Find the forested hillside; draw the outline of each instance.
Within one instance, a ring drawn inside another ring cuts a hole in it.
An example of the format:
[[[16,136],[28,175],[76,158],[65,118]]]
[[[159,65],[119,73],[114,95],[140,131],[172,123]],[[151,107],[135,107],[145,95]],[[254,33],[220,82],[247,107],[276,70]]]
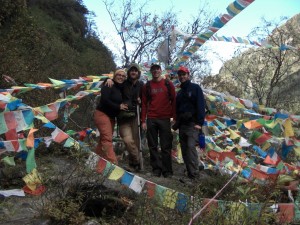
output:
[[[113,60],[112,54],[103,44],[98,38],[93,28],[93,21],[89,21],[87,17],[90,13],[80,0],[13,0],[1,0],[0,7],[0,74],[10,76],[15,80],[17,85],[21,85],[25,83],[50,82],[48,78],[61,79],[68,79],[77,78],[82,75],[107,73],[114,69],[116,65]],[[0,88],[6,88],[16,84],[0,79]]]
[[[204,80],[203,85],[211,88],[217,91],[226,92],[235,96],[252,100],[259,104],[274,108],[288,110],[297,114],[300,108],[299,88],[300,76],[300,40],[299,36],[300,26],[300,13],[281,26],[277,26],[275,30],[269,30],[272,23],[267,23],[257,29],[257,33],[268,32],[267,44],[257,48],[252,48],[235,57],[229,61],[225,62],[218,75],[206,77]]]

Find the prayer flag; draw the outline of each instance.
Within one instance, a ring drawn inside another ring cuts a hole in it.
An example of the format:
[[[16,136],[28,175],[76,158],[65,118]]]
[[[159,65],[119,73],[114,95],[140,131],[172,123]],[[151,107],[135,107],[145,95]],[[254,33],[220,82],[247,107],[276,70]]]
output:
[[[133,190],[138,193],[142,193],[141,192],[144,186],[146,181],[145,179],[135,175],[133,178],[133,179],[130,185],[129,184],[129,188]]]
[[[60,143],[69,137],[67,134],[58,128],[56,127],[54,131],[51,134],[52,137],[55,142]]]
[[[260,123],[255,120],[250,120],[250,121],[243,123],[246,128],[251,129],[255,129],[263,127],[262,126]]]
[[[27,173],[31,173],[33,170],[34,169],[37,167],[35,159],[35,149],[33,148],[29,150],[28,153],[26,160],[26,169]]]
[[[125,172],[121,179],[121,184],[125,185],[129,187],[132,182],[134,175],[126,171]]]
[[[176,209],[177,209],[181,212],[185,212],[187,210],[187,206],[188,200],[189,199],[188,196],[187,196],[182,193],[178,193],[178,195],[176,205]]]
[[[156,185],[155,194],[155,198],[159,203],[163,203],[164,201],[165,195],[166,189],[167,191],[166,187],[160,185]]]
[[[99,173],[102,173],[106,167],[107,161],[102,158],[100,158],[100,160],[98,162],[96,171]]]
[[[3,162],[8,165],[13,166],[15,166],[16,165],[14,160],[14,156],[11,157],[7,156],[2,159],[0,160]]]
[[[26,146],[30,148],[33,148],[34,146],[34,132],[35,132],[39,129],[35,129],[34,128],[30,129],[30,130],[26,140]]]
[[[178,192],[174,191],[176,190],[167,189],[165,193],[165,197],[164,199],[163,206],[173,209],[175,208],[177,200]]]
[[[118,166],[116,166],[109,176],[108,179],[113,180],[117,180],[121,178],[124,174],[125,170]]]
[[[108,176],[114,168],[115,166],[115,165],[108,161],[107,162],[105,168],[103,172],[103,176]]]
[[[284,137],[291,137],[295,136],[294,133],[292,126],[291,120],[290,119],[286,119],[284,123],[283,122],[284,129],[285,127],[284,133]]]
[[[60,107],[60,103],[58,102],[48,105],[48,108],[52,109],[51,110],[51,112],[46,112],[45,115],[46,118],[51,121],[57,119],[58,117],[58,111]]]
[[[23,179],[29,189],[30,188],[32,190],[36,190],[38,184],[39,186],[42,183],[40,177],[40,176],[36,169],[33,169],[31,172],[24,177],[23,178]]]

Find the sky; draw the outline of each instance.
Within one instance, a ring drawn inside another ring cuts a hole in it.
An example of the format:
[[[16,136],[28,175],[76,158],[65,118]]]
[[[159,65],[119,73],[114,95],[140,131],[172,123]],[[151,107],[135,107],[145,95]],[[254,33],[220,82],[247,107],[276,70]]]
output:
[[[219,36],[230,36],[246,38],[251,31],[253,29],[257,26],[261,25],[261,18],[263,17],[268,20],[279,21],[281,17],[285,17],[290,18],[299,13],[300,13],[300,0],[256,0],[238,14],[216,33]],[[96,23],[97,29],[102,41],[113,52],[118,50],[116,46],[120,41],[107,12],[104,3],[100,0],[83,0],[83,3],[89,10],[94,12],[96,16],[94,20]],[[153,11],[156,13],[161,13],[173,7],[178,16],[179,20],[183,23],[191,19],[191,15],[196,15],[199,8],[204,1],[198,0],[151,0],[148,5],[149,11]],[[219,60],[219,56],[224,60],[230,59],[238,45],[232,43],[224,42],[208,41],[205,45],[213,50],[207,56],[212,63],[212,73],[217,74],[223,62]],[[235,0],[210,0],[205,3],[208,3],[208,9],[216,15],[227,14],[226,7]],[[123,0],[115,0],[120,2]]]

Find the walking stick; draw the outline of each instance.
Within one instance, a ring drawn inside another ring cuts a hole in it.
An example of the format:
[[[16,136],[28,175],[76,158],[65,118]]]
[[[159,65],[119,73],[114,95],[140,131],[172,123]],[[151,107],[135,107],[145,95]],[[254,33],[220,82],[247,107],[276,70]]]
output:
[[[137,112],[138,128],[139,144],[139,149],[140,163],[140,167],[143,172],[144,168],[144,161],[142,151],[142,144],[141,131],[142,127],[141,129],[140,113],[140,107],[141,106],[137,105]]]

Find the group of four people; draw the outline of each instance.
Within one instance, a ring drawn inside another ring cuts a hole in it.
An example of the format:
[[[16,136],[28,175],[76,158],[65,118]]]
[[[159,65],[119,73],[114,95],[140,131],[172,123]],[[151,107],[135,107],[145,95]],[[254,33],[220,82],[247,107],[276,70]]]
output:
[[[146,132],[148,145],[150,154],[150,163],[153,175],[158,176],[171,177],[173,174],[171,153],[173,136],[171,131],[171,127],[175,130],[179,129],[179,140],[181,147],[183,159],[186,166],[188,178],[195,179],[198,175],[199,162],[196,147],[198,138],[198,134],[204,122],[205,114],[205,102],[202,90],[199,85],[190,82],[190,72],[187,67],[180,66],[177,73],[181,88],[176,95],[175,88],[172,82],[162,77],[162,71],[161,66],[157,64],[153,64],[150,69],[153,79],[145,84],[140,81],[141,72],[137,64],[132,64],[128,69],[126,74],[125,70],[116,70],[112,80],[108,80],[101,90],[101,98],[94,115],[94,121],[100,133],[100,139],[95,151],[97,154],[115,164],[118,163],[113,147],[112,140],[116,118],[119,125],[119,133],[124,142],[129,155],[129,168],[135,171],[139,171],[141,159],[139,154],[140,148],[139,123],[141,127]],[[138,116],[141,107],[141,117]]]

